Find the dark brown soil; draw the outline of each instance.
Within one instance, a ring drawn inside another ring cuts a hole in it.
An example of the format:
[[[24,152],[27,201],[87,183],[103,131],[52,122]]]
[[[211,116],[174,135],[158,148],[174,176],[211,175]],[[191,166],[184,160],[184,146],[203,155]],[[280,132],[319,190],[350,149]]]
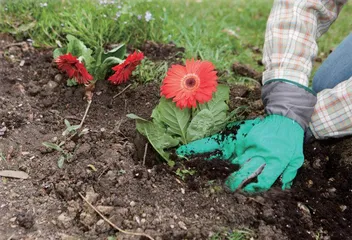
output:
[[[352,163],[352,139],[347,139],[318,143],[306,147],[306,161],[290,191],[281,191],[279,185],[266,193],[251,196],[223,191],[223,179],[236,168],[225,163],[218,164],[199,160],[181,164],[187,169],[196,169],[195,173],[182,178],[164,164],[158,163],[149,148],[145,166],[138,152],[134,122],[125,118],[126,114],[132,112],[148,118],[159,97],[159,87],[157,83],[131,88],[116,98],[111,98],[126,86],[112,86],[105,82],[98,82],[90,111],[84,126],[90,130],[87,134],[67,142],[62,148],[73,153],[73,157],[65,162],[62,169],[57,168],[58,152],[49,150],[42,146],[42,142],[59,139],[65,127],[63,119],[67,119],[73,124],[78,124],[84,112],[86,104],[81,87],[69,87],[65,85],[66,77],[61,75],[53,65],[50,50],[35,50],[26,44],[8,45],[14,43],[11,38],[2,36],[0,40],[0,170],[9,169],[26,171],[31,179],[23,180],[2,178],[0,184],[0,239],[103,239],[117,234],[118,239],[141,239],[127,236],[114,230],[83,202],[78,193],[82,194],[116,225],[131,231],[148,233],[156,239],[208,239],[214,233],[223,233],[238,229],[249,229],[250,237],[257,239],[352,239],[352,189],[351,167]],[[231,108],[242,107],[242,118],[252,117],[262,113],[259,89],[233,85],[231,93]]]

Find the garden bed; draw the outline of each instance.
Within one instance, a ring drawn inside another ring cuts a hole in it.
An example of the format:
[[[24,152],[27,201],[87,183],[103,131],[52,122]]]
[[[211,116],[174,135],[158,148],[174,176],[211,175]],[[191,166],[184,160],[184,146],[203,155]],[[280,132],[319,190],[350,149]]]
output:
[[[119,233],[98,216],[82,199],[79,193],[84,196],[117,226],[130,231],[147,233],[155,239],[212,239],[232,239],[236,236],[260,239],[352,239],[352,142],[351,138],[317,143],[305,147],[306,160],[295,181],[292,190],[282,192],[278,184],[266,193],[249,196],[241,193],[228,193],[222,186],[224,179],[232,167],[222,163],[211,165],[198,159],[198,163],[181,163],[196,171],[192,175],[175,173],[180,163],[173,169],[158,161],[149,146],[143,165],[145,140],[136,134],[134,121],[127,119],[125,115],[132,112],[147,119],[159,100],[159,85],[155,83],[133,86],[114,99],[113,97],[127,85],[112,86],[106,81],[98,82],[90,111],[85,123],[89,133],[66,143],[64,149],[74,152],[74,156],[59,169],[57,165],[58,153],[44,147],[42,143],[60,137],[65,127],[64,118],[77,125],[84,114],[86,102],[83,98],[84,92],[83,87],[66,87],[66,77],[60,74],[53,63],[52,50],[34,49],[26,43],[16,43],[8,35],[1,35],[0,42],[0,151],[1,155],[0,170],[21,170],[27,172],[31,178],[24,180],[2,178],[0,185],[0,239],[105,239],[110,236],[118,236],[117,239],[145,239]],[[246,105],[243,117],[253,117],[263,113],[260,97],[260,91],[257,87],[231,86],[231,109]],[[165,59],[170,63],[180,61],[171,46],[149,44],[153,51],[144,50],[152,59],[161,60]]]

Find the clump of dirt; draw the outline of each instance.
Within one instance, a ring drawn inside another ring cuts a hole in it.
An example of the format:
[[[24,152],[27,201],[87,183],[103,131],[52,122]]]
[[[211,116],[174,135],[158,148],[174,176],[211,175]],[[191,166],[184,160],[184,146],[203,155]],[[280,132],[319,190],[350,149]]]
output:
[[[141,48],[141,49],[148,58],[155,61],[160,60],[165,61],[165,60],[169,62],[170,63],[181,63],[184,55],[185,49],[182,47],[178,47],[173,43],[164,44],[158,43],[151,41],[146,41]]]
[[[258,72],[249,66],[247,65],[236,62],[236,63],[233,64],[232,68],[235,74],[242,76],[251,78],[257,80],[261,85],[262,74]]]
[[[0,169],[23,170],[31,176],[25,180],[2,178],[0,184],[0,235],[5,239],[98,239],[115,236],[119,239],[141,239],[137,237],[128,237],[112,228],[84,203],[78,193],[82,193],[85,197],[116,225],[130,231],[144,232],[158,239],[208,239],[216,233],[228,232],[238,229],[251,229],[249,236],[258,239],[316,239],[317,235],[329,239],[351,239],[352,234],[351,227],[351,185],[351,138],[332,142],[316,143],[306,148],[306,163],[299,173],[291,190],[283,191],[277,186],[266,193],[249,196],[241,193],[229,193],[222,188],[225,177],[237,168],[222,161],[206,161],[201,158],[190,162],[183,162],[187,169],[196,170],[195,174],[183,180],[170,168],[156,159],[149,147],[144,163],[134,144],[136,137],[134,121],[127,119],[125,114],[133,112],[147,119],[159,99],[159,87],[156,83],[130,88],[117,98],[112,98],[126,86],[113,86],[104,81],[98,82],[90,111],[84,126],[89,129],[88,133],[65,143],[62,147],[74,155],[65,161],[62,170],[56,164],[61,153],[42,147],[42,141],[55,142],[65,129],[64,118],[75,124],[79,123],[86,105],[83,87],[69,87],[65,86],[66,76],[60,74],[53,63],[51,50],[34,49],[27,43],[17,45],[11,38],[0,38],[0,143]],[[238,109],[243,118],[260,115],[263,111],[260,99],[260,89],[234,85],[231,89],[231,109]],[[160,45],[149,48],[157,49]]]

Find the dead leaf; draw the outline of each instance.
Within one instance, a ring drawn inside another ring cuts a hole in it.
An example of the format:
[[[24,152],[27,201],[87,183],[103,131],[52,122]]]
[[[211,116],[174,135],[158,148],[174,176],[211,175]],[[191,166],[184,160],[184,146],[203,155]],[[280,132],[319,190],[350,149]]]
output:
[[[26,172],[20,171],[4,170],[2,171],[0,171],[0,176],[5,177],[13,178],[24,179],[28,179],[29,177],[29,176]]]

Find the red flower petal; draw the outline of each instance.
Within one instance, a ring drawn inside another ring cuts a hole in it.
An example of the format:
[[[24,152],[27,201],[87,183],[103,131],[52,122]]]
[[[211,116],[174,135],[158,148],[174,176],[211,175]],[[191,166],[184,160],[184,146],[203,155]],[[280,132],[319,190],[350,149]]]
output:
[[[114,84],[118,84],[126,82],[129,78],[132,73],[135,69],[140,63],[144,57],[144,54],[141,52],[136,52],[135,50],[135,52],[129,55],[124,62],[120,64],[115,66],[112,68],[115,72],[113,75],[108,78],[109,81]]]
[[[212,97],[212,93],[216,91],[217,83],[217,73],[214,69],[214,65],[210,62],[206,61],[193,60],[186,60],[186,66],[177,65],[173,65],[168,71],[166,76],[163,81],[161,88],[161,95],[167,98],[172,98],[178,108],[187,108],[196,107],[197,103],[204,103],[210,101]]]
[[[69,77],[74,79],[80,84],[88,84],[93,78],[88,72],[84,65],[74,56],[73,57],[71,53],[67,53],[69,54],[62,55],[58,57],[55,61],[57,64],[59,69],[62,71],[66,72],[66,73]]]

